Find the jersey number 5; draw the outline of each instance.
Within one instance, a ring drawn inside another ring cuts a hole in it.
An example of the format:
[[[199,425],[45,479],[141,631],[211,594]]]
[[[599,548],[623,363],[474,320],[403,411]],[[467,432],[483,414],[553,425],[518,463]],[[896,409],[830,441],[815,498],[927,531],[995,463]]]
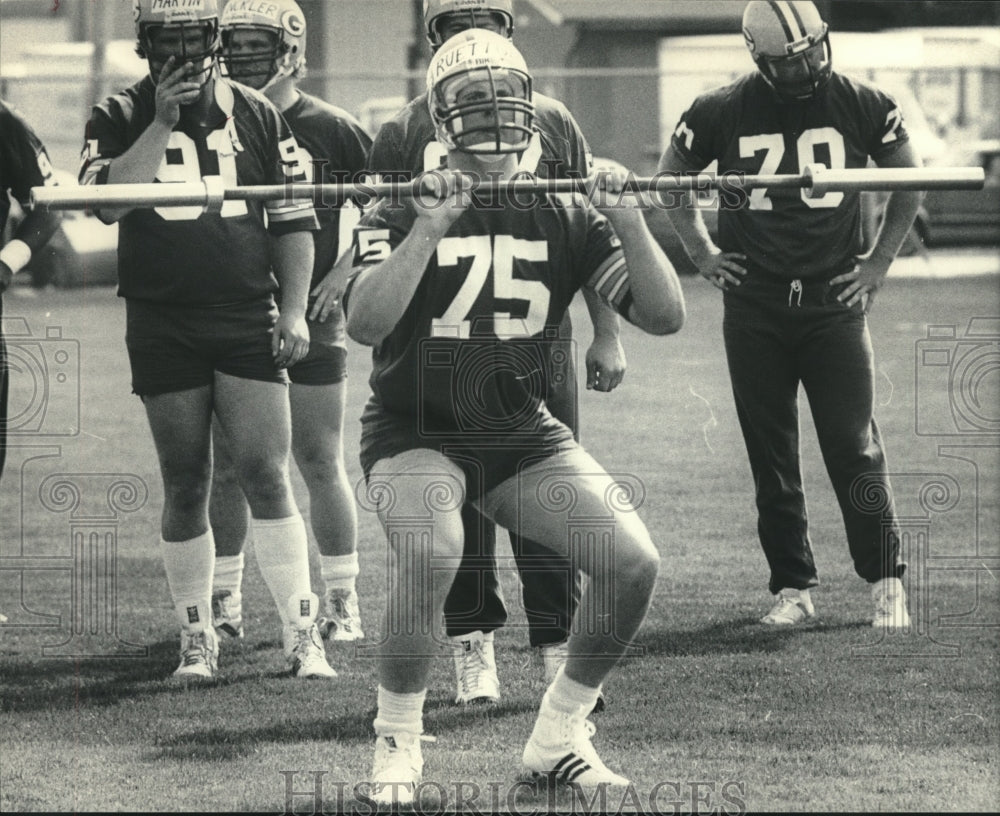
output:
[[[471,328],[470,311],[487,282],[491,266],[493,271],[493,301],[510,301],[528,303],[525,318],[514,317],[510,311],[494,311],[493,318],[495,335],[502,340],[539,334],[544,328],[550,300],[550,289],[540,281],[515,278],[513,274],[515,258],[535,263],[548,261],[548,246],[546,241],[519,239],[506,235],[497,235],[492,238],[488,236],[446,237],[439,242],[436,252],[438,268],[442,270],[457,266],[461,258],[472,258],[472,264],[458,292],[441,317],[432,319],[431,335],[436,337],[469,338]]]

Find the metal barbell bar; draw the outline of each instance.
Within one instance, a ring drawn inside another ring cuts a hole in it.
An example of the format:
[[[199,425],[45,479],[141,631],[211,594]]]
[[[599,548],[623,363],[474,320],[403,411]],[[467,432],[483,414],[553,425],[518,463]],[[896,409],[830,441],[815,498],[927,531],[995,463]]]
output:
[[[36,187],[31,190],[30,205],[32,209],[59,210],[143,207],[198,206],[210,212],[218,212],[225,200],[341,201],[355,197],[404,197],[426,192],[425,179],[432,172],[412,181],[266,185],[225,188],[220,176],[206,177],[200,182],[89,185],[74,187]],[[820,197],[831,191],[882,191],[948,189],[983,189],[986,174],[981,167],[827,169],[822,165],[810,165],[800,174],[745,175],[736,173],[659,174],[651,177],[628,177],[626,193],[665,193],[673,191],[706,191],[711,189],[748,190],[763,188],[798,188],[806,190],[810,197]],[[475,189],[487,191],[502,189],[511,194],[593,192],[596,184],[594,176],[577,179],[545,179],[518,177],[510,180],[489,179],[481,182]]]

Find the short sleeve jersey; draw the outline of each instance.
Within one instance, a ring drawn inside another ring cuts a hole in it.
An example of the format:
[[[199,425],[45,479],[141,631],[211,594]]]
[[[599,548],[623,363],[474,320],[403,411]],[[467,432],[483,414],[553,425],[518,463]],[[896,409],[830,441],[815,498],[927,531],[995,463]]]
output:
[[[25,208],[30,203],[30,188],[54,184],[52,168],[45,148],[29,124],[17,111],[0,100],[0,233],[5,226],[9,215],[11,204],[7,194],[9,193]]]
[[[371,139],[357,120],[344,110],[300,91],[297,101],[282,113],[304,154],[303,165],[312,166],[312,183],[339,183],[360,181],[365,174]],[[315,260],[312,286],[317,285],[333,266],[340,253],[350,246],[354,227],[358,222],[360,211],[349,201],[342,206],[315,206],[321,229],[315,236]]]
[[[381,127],[376,135],[369,160],[369,169],[374,173],[397,180],[407,179],[418,173],[444,167],[447,152],[437,140],[426,93],[413,100]],[[535,136],[520,158],[520,170],[532,173],[542,178],[588,177],[592,166],[592,156],[589,146],[576,121],[562,102],[534,92],[532,99],[535,106]]]
[[[547,196],[530,206],[508,204],[502,208],[471,208],[459,217],[439,244],[408,307],[394,329],[373,351],[372,398],[363,418],[362,462],[367,471],[376,460],[397,454],[391,433],[375,432],[384,417],[411,429],[413,436],[476,446],[488,438],[491,450],[511,444],[540,452],[553,442],[571,439],[572,433],[549,415],[543,401],[551,376],[558,376],[549,346],[558,335],[557,326],[578,288],[588,286],[624,315],[632,302],[623,252],[611,224],[580,196]],[[354,250],[355,278],[366,267],[384,260],[412,229],[413,211],[383,201],[364,217],[356,231]],[[344,303],[350,312],[350,287]],[[513,474],[491,474],[499,480]]]
[[[896,151],[908,138],[898,106],[890,96],[870,86],[834,72],[825,90],[806,103],[782,104],[760,74],[755,71],[726,86],[700,95],[682,116],[672,137],[673,148],[692,165],[701,168],[717,160],[719,174],[734,172],[746,174],[800,174],[808,164],[822,164],[831,169],[861,168]],[[755,189],[748,194],[720,193],[719,222],[719,245],[722,250],[745,253],[749,266],[783,278],[825,278],[846,270],[862,247],[858,191],[833,191],[812,200],[804,189]]]
[[[319,228],[311,202],[259,202],[227,200],[219,213],[204,213],[200,207],[135,208],[119,222],[119,294],[127,298],[176,304],[221,305],[270,297],[278,287],[272,271],[268,236]],[[215,77],[213,106],[204,127],[183,114],[171,134],[155,182],[198,182],[203,176],[221,176],[226,187],[274,184],[308,180],[307,167],[301,165],[302,154],[284,119],[267,99],[252,89]],[[80,175],[82,183],[106,184],[111,161],[126,152],[154,120],[155,112],[155,85],[148,77],[92,109]]]

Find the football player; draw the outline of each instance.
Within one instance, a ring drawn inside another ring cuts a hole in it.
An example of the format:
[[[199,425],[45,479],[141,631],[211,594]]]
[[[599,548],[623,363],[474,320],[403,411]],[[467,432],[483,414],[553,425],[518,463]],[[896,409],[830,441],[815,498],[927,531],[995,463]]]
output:
[[[311,283],[314,299],[307,316],[311,345],[305,358],[289,367],[293,454],[309,491],[312,528],[318,544],[325,595],[321,632],[331,640],[352,641],[363,637],[355,579],[359,571],[356,547],[356,512],[354,496],[345,471],[342,441],[347,375],[344,318],[338,302],[346,280],[332,270],[342,248],[346,249],[360,212],[349,203],[342,207],[317,208],[321,231],[315,233],[315,259]],[[303,163],[311,168],[314,183],[356,180],[363,173],[372,141],[352,115],[298,89],[298,82],[306,75],[306,20],[298,4],[291,0],[266,3],[230,0],[222,11],[222,67],[231,79],[261,91],[278,107],[299,144]],[[244,543],[248,529],[248,511],[222,435],[213,435],[216,456],[210,512],[216,547],[213,617],[217,632],[239,637],[243,635],[241,596]],[[320,293],[329,307],[320,318],[315,296]]]
[[[458,703],[499,700],[500,692],[493,646],[494,631],[508,619],[496,570],[496,527],[470,506],[464,510],[466,551],[463,566],[455,580],[445,608],[447,628],[454,650]],[[528,621],[530,644],[541,651],[546,679],[550,680],[565,658],[570,623],[580,598],[580,576],[571,565],[532,541],[515,536],[510,540],[521,578],[523,603]],[[588,176],[593,168],[589,147],[574,118],[562,103],[536,92],[533,132],[519,155],[519,169],[543,177]],[[372,149],[368,167],[385,178],[407,178],[442,165],[446,149],[436,138],[425,95],[420,95],[380,128]],[[514,26],[512,0],[424,0],[424,20],[428,42],[435,52],[451,37],[470,28],[484,29],[511,39]],[[619,323],[616,315],[587,290],[583,293],[594,325],[594,341],[586,353],[587,387],[606,392],[616,388],[625,374],[625,356],[619,340]],[[547,402],[551,411],[578,435],[579,423],[571,321],[567,315],[560,331],[561,342],[551,342],[553,361],[559,375],[548,380]]]
[[[27,265],[32,257],[53,235],[61,223],[61,214],[42,210],[28,211],[31,187],[54,184],[52,168],[45,148],[33,129],[19,113],[0,99],[0,213],[0,236],[4,233],[11,206],[10,194],[24,207],[27,214],[8,243],[0,251],[0,478],[2,478],[6,455],[9,387],[7,353],[2,331],[3,293],[11,284],[15,275]]]
[[[476,28],[457,35],[443,45],[427,70],[428,103],[438,141],[447,148],[447,168],[427,177],[439,192],[401,207],[385,200],[363,218],[355,234],[355,270],[344,297],[350,335],[373,348],[372,394],[362,418],[361,461],[391,550],[386,636],[380,655],[372,797],[380,804],[409,804],[422,773],[422,709],[435,649],[435,634],[463,548],[462,504],[468,500],[494,522],[530,538],[582,567],[589,579],[577,615],[608,622],[608,627],[572,627],[567,658],[546,692],[522,760],[527,771],[582,785],[628,784],[603,764],[590,741],[595,729],[589,719],[604,680],[638,630],[651,597],[660,558],[643,524],[626,502],[607,504],[613,480],[580,446],[569,427],[551,413],[546,404],[551,342],[577,289],[587,287],[643,330],[659,335],[679,330],[685,315],[678,277],[648,230],[638,202],[612,202],[603,215],[582,196],[519,196],[474,185],[515,176],[520,156],[536,135],[530,76],[523,59],[507,37]],[[572,516],[606,519],[608,536],[574,536],[568,531]],[[619,191],[625,174],[616,175],[609,188]]]
[[[143,400],[159,460],[164,489],[161,547],[171,595],[181,631],[181,662],[174,676],[187,680],[212,680],[217,672],[218,644],[210,615],[215,552],[208,510],[212,466],[210,440],[213,411],[218,417],[253,515],[256,557],[284,624],[285,653],[295,677],[332,676],[315,621],[319,603],[310,586],[306,530],[292,495],[288,471],[290,420],[285,368],[302,360],[309,348],[305,311],[314,252],[311,232],[319,226],[311,202],[225,202],[218,213],[202,212],[201,207],[102,208],[98,214],[105,223],[119,222],[119,294],[126,302],[128,348],[134,392]],[[92,109],[80,178],[86,184],[193,181],[219,175],[228,186],[283,183],[306,178],[299,147],[276,108],[262,94],[218,76],[219,20],[217,0],[196,0],[182,4],[151,0],[133,0],[138,51],[149,63],[150,75]],[[274,303],[280,281],[281,305]]]
[[[804,190],[755,189],[741,201],[720,204],[718,246],[710,239],[698,210],[685,205],[667,211],[701,275],[724,292],[723,333],[733,391],[755,485],[759,536],[770,570],[770,589],[776,598],[762,623],[781,626],[801,623],[815,614],[809,590],[819,584],[809,537],[799,458],[798,388],[801,382],[808,397],[826,467],[838,499],[856,572],[871,585],[875,608],[873,626],[891,630],[909,627],[899,543],[883,443],[873,415],[874,365],[866,316],[921,203],[920,192],[896,192],[890,196],[881,230],[867,252],[861,245],[859,193],[832,191],[815,198]],[[828,27],[812,2],[753,1],[744,9],[743,34],[757,70],[697,98],[682,116],[658,169],[671,172],[698,171],[717,159],[719,173],[800,173],[806,165],[820,163],[834,169],[865,167],[870,159],[882,167],[917,167],[919,163],[894,100],[878,89],[833,71]],[[885,498],[872,507],[871,495]]]

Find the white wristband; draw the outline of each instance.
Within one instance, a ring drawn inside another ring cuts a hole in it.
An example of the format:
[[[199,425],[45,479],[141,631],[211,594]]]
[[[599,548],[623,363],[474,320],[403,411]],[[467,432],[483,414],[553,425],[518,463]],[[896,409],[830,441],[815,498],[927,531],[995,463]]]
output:
[[[0,261],[7,265],[15,275],[26,266],[32,256],[32,250],[25,242],[19,239],[13,239],[0,251]]]

